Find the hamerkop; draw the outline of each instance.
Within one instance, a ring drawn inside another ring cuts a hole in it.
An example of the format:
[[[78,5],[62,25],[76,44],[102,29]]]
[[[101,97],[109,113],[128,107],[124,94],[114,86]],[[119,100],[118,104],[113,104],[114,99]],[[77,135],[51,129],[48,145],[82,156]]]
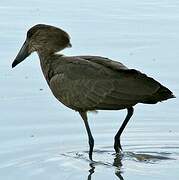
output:
[[[137,103],[152,104],[175,97],[170,90],[159,83],[159,82],[135,69],[128,69],[126,66],[119,62],[111,60],[107,58],[98,56],[66,56],[56,53],[67,47],[71,47],[70,37],[66,32],[59,28],[52,26],[43,24],[39,24],[34,26],[27,32],[27,36],[25,41],[17,56],[11,66],[14,67],[21,62],[33,52],[36,51],[39,57],[42,70],[46,80],[53,94],[61,103],[74,110],[79,112],[84,122],[87,131],[89,142],[89,157],[92,161],[92,156],[94,144],[94,140],[88,123],[87,116],[87,111],[104,110],[116,110],[127,109],[127,115],[122,125],[114,138],[114,148],[117,154],[122,150],[120,141],[120,137],[129,120],[133,114],[133,106],[137,104]]]

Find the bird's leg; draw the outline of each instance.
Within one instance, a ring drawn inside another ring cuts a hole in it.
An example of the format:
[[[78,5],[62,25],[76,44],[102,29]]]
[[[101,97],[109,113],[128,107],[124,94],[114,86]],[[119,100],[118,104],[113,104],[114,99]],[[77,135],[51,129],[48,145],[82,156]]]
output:
[[[134,109],[132,108],[134,107],[129,107],[131,108],[127,108],[127,115],[125,119],[120,128],[115,136],[114,140],[115,140],[114,144],[114,148],[117,154],[118,152],[119,154],[120,149],[121,151],[122,149],[120,141],[120,137],[122,133],[128,122],[133,114]]]
[[[87,113],[85,112],[79,112],[79,113],[81,116],[84,122],[86,130],[88,135],[89,145],[90,149],[89,150],[89,156],[90,160],[92,160],[92,156],[94,144],[94,140],[89,126],[87,117]]]

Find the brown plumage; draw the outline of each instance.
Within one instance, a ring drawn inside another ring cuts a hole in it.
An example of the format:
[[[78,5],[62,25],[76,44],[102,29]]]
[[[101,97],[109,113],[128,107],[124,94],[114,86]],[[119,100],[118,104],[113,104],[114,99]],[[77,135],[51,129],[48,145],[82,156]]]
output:
[[[72,56],[68,57],[60,54],[56,54],[56,52],[60,51],[67,47],[71,47],[69,35],[64,31],[62,29],[47,25],[39,24],[30,29],[27,33],[27,38],[20,51],[12,64],[12,68],[22,61],[33,52],[36,51],[39,55],[42,71],[51,90],[55,97],[61,102],[68,107],[79,112],[84,121],[87,132],[88,133],[90,149],[89,154],[90,159],[92,160],[92,156],[94,141],[87,120],[87,111],[100,110],[114,110],[127,109],[128,113],[121,127],[115,137],[114,147],[117,154],[121,148],[120,140],[120,136],[126,125],[133,113],[133,106],[139,103],[152,104],[175,97],[174,96],[171,91],[152,78],[134,69],[129,69],[121,63],[107,58],[96,56]]]

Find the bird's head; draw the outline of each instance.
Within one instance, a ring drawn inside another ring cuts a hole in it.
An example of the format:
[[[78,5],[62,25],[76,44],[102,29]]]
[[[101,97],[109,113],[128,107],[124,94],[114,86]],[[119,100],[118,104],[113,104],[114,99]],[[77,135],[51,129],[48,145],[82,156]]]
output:
[[[33,52],[36,51],[39,53],[52,54],[64,49],[64,48],[69,47],[71,47],[70,41],[70,37],[66,32],[59,28],[53,26],[42,24],[37,24],[28,30],[25,42],[24,43],[16,57],[13,63],[12,62],[12,67],[14,67],[21,62]]]

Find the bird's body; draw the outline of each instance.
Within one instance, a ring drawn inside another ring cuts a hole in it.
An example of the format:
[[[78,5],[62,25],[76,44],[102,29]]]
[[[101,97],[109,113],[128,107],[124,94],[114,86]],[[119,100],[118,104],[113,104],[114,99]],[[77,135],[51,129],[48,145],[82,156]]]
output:
[[[144,74],[137,70],[127,68],[126,66],[119,62],[111,60],[107,58],[98,56],[66,56],[55,53],[71,45],[69,35],[61,29],[47,25],[36,25],[29,30],[27,34],[27,38],[24,44],[12,65],[13,67],[26,58],[31,52],[36,51],[39,56],[42,70],[46,80],[54,96],[61,102],[68,107],[79,112],[84,121],[88,133],[90,148],[89,156],[91,160],[94,142],[87,120],[87,111],[100,110],[114,110],[127,109],[128,113],[124,122],[115,137],[115,142],[114,147],[117,153],[121,149],[120,140],[120,136],[126,125],[133,113],[133,106],[139,103],[153,104],[174,97],[171,91],[152,78]]]
[[[77,111],[105,110],[118,110],[133,106],[138,103],[142,103],[153,104],[159,101],[165,100],[171,96],[171,92],[169,90],[153,79],[138,71],[133,69],[129,69],[121,63],[103,57],[95,56],[66,56],[55,54],[45,58],[44,60],[40,55],[42,70],[47,82],[55,97],[61,102],[68,107]],[[157,93],[164,90],[164,94]]]

